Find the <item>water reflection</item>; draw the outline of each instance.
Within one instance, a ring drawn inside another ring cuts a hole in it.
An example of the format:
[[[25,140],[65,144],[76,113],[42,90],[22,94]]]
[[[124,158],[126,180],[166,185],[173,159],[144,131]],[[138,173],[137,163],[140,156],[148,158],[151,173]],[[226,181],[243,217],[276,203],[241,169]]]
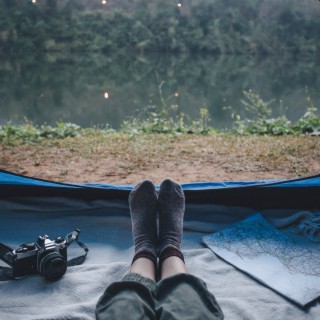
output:
[[[164,99],[168,104],[178,106],[180,110],[198,119],[200,108],[205,107],[209,109],[212,126],[219,128],[230,127],[232,122],[229,110],[233,110],[243,118],[247,115],[241,102],[243,91],[251,89],[259,94],[266,101],[273,99],[273,115],[277,116],[285,112],[289,119],[294,120],[303,115],[307,107],[305,86],[317,106],[320,97],[319,86],[320,63],[316,61],[291,59],[278,57],[259,59],[241,56],[166,56],[162,55],[142,56],[92,56],[74,55],[69,57],[49,56],[45,59],[39,60],[33,57],[5,60],[0,61],[0,114],[1,124],[11,120],[16,121],[26,118],[38,124],[46,123],[54,124],[58,121],[73,122],[85,127],[97,125],[104,126],[107,122],[116,129],[129,116],[133,116],[137,109],[149,106],[160,107]],[[161,94],[158,92],[161,83]]]

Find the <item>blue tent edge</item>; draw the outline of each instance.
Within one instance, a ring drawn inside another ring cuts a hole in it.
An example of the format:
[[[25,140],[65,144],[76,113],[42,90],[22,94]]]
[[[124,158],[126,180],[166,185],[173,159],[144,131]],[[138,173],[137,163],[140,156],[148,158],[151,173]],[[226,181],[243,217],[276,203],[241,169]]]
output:
[[[213,181],[203,182],[183,183],[182,186],[184,190],[207,190],[244,187],[309,187],[320,186],[320,175],[315,175],[307,177],[281,180],[282,179],[266,180],[242,181]],[[64,188],[68,188],[72,189],[77,188],[85,188],[117,190],[122,190],[129,191],[133,189],[133,185],[123,184],[111,184],[89,183],[67,183],[55,182],[43,179],[35,178],[14,173],[0,169],[0,185],[13,185],[34,186],[41,187]]]
[[[320,206],[320,175],[316,176],[286,180],[233,181],[217,182],[199,182],[182,184],[186,198],[186,203],[211,204],[220,204],[228,206],[236,206],[266,209],[279,208],[286,208],[319,210]],[[80,201],[90,201],[95,199],[127,201],[129,194],[134,185],[123,185],[101,184],[96,183],[86,184],[62,183],[28,177],[2,170],[0,170],[0,198],[4,199],[20,197],[26,197],[35,199],[39,197],[60,197],[77,199]]]

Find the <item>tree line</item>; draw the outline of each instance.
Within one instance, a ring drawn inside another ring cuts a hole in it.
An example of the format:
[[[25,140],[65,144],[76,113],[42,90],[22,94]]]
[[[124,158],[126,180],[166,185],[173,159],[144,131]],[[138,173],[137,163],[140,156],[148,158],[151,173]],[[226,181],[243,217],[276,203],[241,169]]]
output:
[[[60,52],[64,53],[81,52],[87,53],[96,52],[107,54],[130,51],[140,53],[157,52],[180,53],[240,54],[264,55],[271,54],[296,54],[319,55],[320,51],[320,2],[313,0],[215,0],[208,1],[148,0],[109,0],[103,5],[101,1],[81,0],[0,0],[0,53],[13,52],[40,54],[46,52]]]

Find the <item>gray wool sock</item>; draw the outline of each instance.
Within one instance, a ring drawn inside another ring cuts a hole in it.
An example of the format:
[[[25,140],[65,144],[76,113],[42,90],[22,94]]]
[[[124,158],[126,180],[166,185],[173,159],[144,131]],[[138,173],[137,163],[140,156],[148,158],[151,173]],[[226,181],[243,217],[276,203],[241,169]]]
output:
[[[183,230],[183,224],[185,205],[185,199],[183,191],[180,185],[174,182],[169,179],[165,179],[161,184],[158,198],[159,230],[158,251],[159,258],[166,251],[172,251],[173,248],[180,252],[180,247],[182,238]]]
[[[137,185],[131,192],[129,196],[129,204],[132,223],[132,230],[135,247],[135,255],[132,262],[141,257],[148,258],[156,263],[157,227],[157,195],[155,187],[151,181],[145,180]]]

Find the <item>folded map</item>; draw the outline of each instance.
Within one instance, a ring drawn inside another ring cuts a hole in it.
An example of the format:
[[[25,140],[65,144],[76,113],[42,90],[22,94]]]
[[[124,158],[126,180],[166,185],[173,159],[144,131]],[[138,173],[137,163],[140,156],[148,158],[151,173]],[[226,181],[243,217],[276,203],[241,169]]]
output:
[[[270,224],[259,214],[256,214],[247,218],[220,231],[202,238],[203,242],[218,256],[239,269],[243,271],[289,299],[302,306],[304,306],[320,296],[320,250],[308,248],[303,244],[296,241],[276,229]]]

